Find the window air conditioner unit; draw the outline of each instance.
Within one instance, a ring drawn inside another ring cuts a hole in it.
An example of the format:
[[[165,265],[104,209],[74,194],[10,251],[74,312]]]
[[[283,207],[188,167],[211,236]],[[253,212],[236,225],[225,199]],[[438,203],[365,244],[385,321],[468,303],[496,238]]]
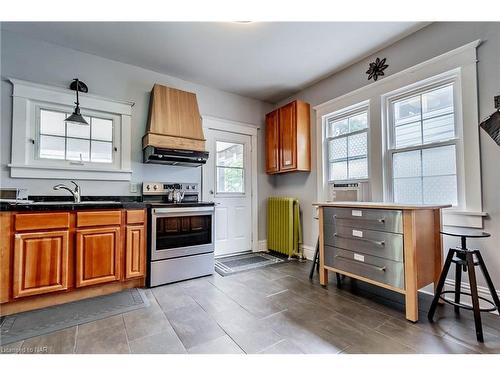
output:
[[[356,182],[354,183],[333,183],[329,184],[329,201],[369,201],[370,194],[369,193],[369,182]]]

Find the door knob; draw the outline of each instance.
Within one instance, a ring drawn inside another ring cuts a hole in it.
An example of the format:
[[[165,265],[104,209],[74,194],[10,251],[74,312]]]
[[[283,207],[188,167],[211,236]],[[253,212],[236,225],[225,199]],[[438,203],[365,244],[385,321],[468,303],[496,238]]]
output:
[[[215,193],[213,192],[215,191],[211,190],[208,192],[213,195]]]

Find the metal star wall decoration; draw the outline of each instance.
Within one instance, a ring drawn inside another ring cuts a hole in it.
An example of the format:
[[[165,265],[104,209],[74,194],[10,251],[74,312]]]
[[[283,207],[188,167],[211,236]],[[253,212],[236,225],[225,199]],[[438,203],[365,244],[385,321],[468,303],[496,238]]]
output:
[[[375,61],[369,64],[369,68],[366,72],[367,75],[368,73],[368,80],[372,79],[373,77],[374,81],[377,81],[378,77],[384,75],[384,71],[388,66],[389,65],[385,64],[386,61],[386,57],[381,60],[377,57]]]

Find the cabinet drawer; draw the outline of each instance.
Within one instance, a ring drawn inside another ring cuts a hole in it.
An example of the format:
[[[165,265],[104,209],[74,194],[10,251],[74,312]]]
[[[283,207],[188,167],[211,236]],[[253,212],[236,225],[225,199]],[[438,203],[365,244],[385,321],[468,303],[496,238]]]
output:
[[[366,209],[329,207],[328,207],[324,207],[324,222],[331,224],[351,227],[356,228],[376,230],[397,233],[403,233],[402,215],[402,211],[398,210]]]
[[[77,226],[80,227],[98,226],[115,225],[121,225],[121,211],[86,211],[82,212],[77,212]]]
[[[324,240],[325,244],[335,247],[393,260],[396,261],[403,261],[403,235],[398,233],[394,233],[361,229],[329,224],[324,224]]]
[[[16,231],[33,230],[56,229],[61,229],[69,227],[69,212],[57,212],[55,213],[44,213],[22,214],[15,214],[15,227]]]
[[[391,260],[358,253],[329,246],[324,246],[324,259],[325,265],[343,271],[374,281],[395,287],[400,289],[404,289],[404,264],[401,262],[396,262]]]
[[[144,223],[145,219],[145,211],[143,210],[129,210],[126,212],[126,216],[127,224],[140,224]]]

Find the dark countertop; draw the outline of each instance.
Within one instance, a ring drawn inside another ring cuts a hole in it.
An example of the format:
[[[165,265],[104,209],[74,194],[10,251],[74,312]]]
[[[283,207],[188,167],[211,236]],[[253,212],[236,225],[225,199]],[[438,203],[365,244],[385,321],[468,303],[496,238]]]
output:
[[[35,201],[35,203],[14,203],[0,202],[0,211],[58,211],[62,210],[69,211],[95,209],[143,209],[148,207],[147,203],[141,201],[142,197],[138,196],[105,196],[101,197],[89,196],[85,196],[80,199],[84,202],[79,204],[73,202],[71,197],[51,196],[30,196],[29,200]],[[37,202],[43,202],[46,204],[37,204]]]
[[[0,202],[0,211],[70,211],[96,209],[142,209],[152,207],[185,207],[208,206],[213,206],[214,202],[198,202],[177,204],[173,203],[160,203],[152,201],[142,201],[142,196],[84,196],[80,199],[83,203],[78,204],[72,201],[72,197],[58,196],[29,196],[29,200],[36,202],[34,203],[14,203]],[[37,204],[37,202],[44,202],[44,204]]]

